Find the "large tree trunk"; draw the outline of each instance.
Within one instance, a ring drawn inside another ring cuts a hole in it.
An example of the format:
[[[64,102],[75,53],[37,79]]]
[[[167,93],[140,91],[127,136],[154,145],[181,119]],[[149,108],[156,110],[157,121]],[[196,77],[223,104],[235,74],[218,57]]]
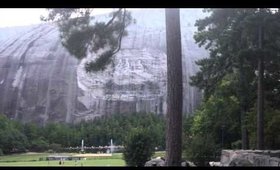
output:
[[[263,120],[263,105],[264,101],[263,90],[263,81],[264,67],[264,63],[262,53],[261,53],[258,59],[258,89],[257,93],[258,97],[257,104],[257,148],[260,149],[264,149],[264,137]],[[262,49],[263,35],[263,29],[261,25],[259,28],[259,48]]]
[[[180,13],[179,9],[165,9],[166,21],[166,35],[167,57],[167,120],[166,143],[166,166],[180,166],[181,162],[182,148],[182,101],[183,97],[182,80],[182,65],[181,46],[180,17]]]
[[[240,101],[240,109],[241,127],[241,133],[242,145],[242,149],[248,149],[248,132],[246,126],[246,115],[245,115],[247,108],[246,110],[247,98],[247,91],[246,93],[247,87],[247,83],[245,79],[244,65],[244,61],[243,57],[240,57],[240,61],[239,62],[240,66],[239,74],[240,78],[239,83],[240,81],[240,91],[239,95]]]

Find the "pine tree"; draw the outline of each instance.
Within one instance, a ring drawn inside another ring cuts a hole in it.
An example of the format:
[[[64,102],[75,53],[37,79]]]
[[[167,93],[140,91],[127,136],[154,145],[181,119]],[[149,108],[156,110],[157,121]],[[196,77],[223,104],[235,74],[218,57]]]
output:
[[[263,84],[264,72],[264,60],[263,53],[259,53],[261,54],[258,57],[258,81],[257,98],[258,96],[257,103],[257,148],[260,149],[264,149],[264,107],[264,97],[263,88],[264,82]],[[258,46],[260,51],[262,50],[263,36],[263,23],[261,22],[258,28]],[[264,19],[261,16],[260,20]],[[261,12],[263,10],[260,10],[260,14]]]
[[[182,61],[181,46],[180,17],[180,13],[179,9],[165,9],[166,21],[166,29],[167,63],[167,121],[166,144],[166,166],[181,166],[182,142],[182,99],[183,95],[182,84]]]
[[[240,92],[239,98],[240,104],[240,110],[242,139],[243,149],[247,148],[246,144],[248,139],[247,140],[246,120],[245,112],[252,107],[252,102],[249,101],[254,99],[253,96],[250,100],[248,96],[252,96],[249,89],[253,87],[258,86],[255,90],[258,97],[258,101],[256,101],[258,107],[257,111],[258,123],[257,127],[258,131],[258,148],[263,149],[263,142],[264,136],[263,131],[264,89],[271,91],[263,84],[267,84],[264,80],[278,75],[277,71],[268,71],[270,66],[279,61],[279,53],[280,49],[279,40],[280,35],[279,30],[280,26],[279,11],[273,11],[270,9],[262,9],[260,13],[258,9],[210,9],[206,10],[213,13],[210,16],[197,21],[198,31],[195,36],[196,41],[200,46],[205,45],[205,48],[210,50],[210,58],[204,59],[197,62],[197,64],[201,66],[201,71],[192,77],[192,84],[197,86],[200,88],[205,90],[205,101],[215,90],[215,88],[225,75],[239,70],[240,78],[240,86],[235,89]],[[258,70],[257,78],[252,73]],[[257,85],[255,79],[259,80]],[[268,72],[265,76],[264,72]]]
[[[107,65],[112,63],[114,55],[119,51],[121,47],[121,43],[123,36],[127,35],[125,28],[131,23],[132,19],[130,13],[125,10],[126,9],[121,8],[111,13],[111,18],[107,22],[101,21],[97,21],[93,24],[91,13],[95,9],[66,8],[68,9],[60,8],[55,8],[53,9],[48,9],[49,11],[48,17],[41,17],[42,20],[47,21],[55,21],[59,28],[62,45],[68,50],[70,54],[74,55],[77,59],[82,59],[90,55],[94,58],[94,60],[86,63],[85,68],[87,72],[93,72],[105,70]]]

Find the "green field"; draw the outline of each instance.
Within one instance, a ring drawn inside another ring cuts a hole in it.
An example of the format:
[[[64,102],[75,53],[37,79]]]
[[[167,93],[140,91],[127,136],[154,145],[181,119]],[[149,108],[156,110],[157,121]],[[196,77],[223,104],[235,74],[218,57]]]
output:
[[[125,162],[122,158],[122,154],[118,153],[114,153],[112,157],[108,157],[102,158],[103,157],[93,158],[88,158],[85,160],[76,160],[78,161],[72,160],[67,160],[63,162],[64,163],[60,165],[58,160],[50,161],[45,161],[45,158],[49,155],[53,155],[49,153],[26,153],[24,154],[15,154],[11,155],[3,156],[0,157],[0,166],[125,166]],[[61,153],[58,155],[71,155],[73,154],[67,153]],[[44,161],[40,161],[40,157],[44,159]]]
[[[113,159],[99,159],[95,160],[80,160],[76,162],[74,160],[70,161],[64,161],[64,164],[59,165],[59,161],[41,161],[23,162],[2,162],[1,161],[0,166],[125,166],[125,162],[123,160]]]
[[[60,166],[74,166],[72,167],[79,166],[124,166],[126,165],[121,153],[114,153],[111,157],[107,157],[101,158],[103,157],[94,158],[92,157],[85,160],[79,160],[77,161],[73,160],[69,161],[71,160],[64,161],[64,163],[60,165],[58,160],[52,161],[45,161],[45,158],[50,155],[54,155],[53,154],[47,153],[26,153],[22,154],[15,154],[4,156],[0,156],[0,166]],[[164,152],[156,152],[154,156],[152,157],[164,156]],[[59,153],[59,155],[72,155],[77,153]],[[40,158],[42,159],[43,157],[44,161],[40,160]]]

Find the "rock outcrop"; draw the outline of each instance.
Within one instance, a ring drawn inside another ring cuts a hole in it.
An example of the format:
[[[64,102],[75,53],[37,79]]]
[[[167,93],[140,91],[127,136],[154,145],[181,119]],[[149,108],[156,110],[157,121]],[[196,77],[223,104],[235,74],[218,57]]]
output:
[[[161,157],[156,157],[158,158],[152,159],[146,162],[144,166],[147,167],[160,167],[165,166],[165,162],[164,159],[160,158]]]
[[[280,150],[222,150],[220,164],[220,166],[268,166],[280,166],[280,160],[279,156],[280,154]]]
[[[67,51],[61,44],[57,27],[53,24],[44,24],[10,28],[0,28],[0,113],[4,114],[13,119],[17,119],[23,122],[35,122],[41,124],[51,121],[54,122],[77,122],[92,119],[98,116],[124,112],[153,112],[159,114],[165,114],[166,110],[166,62],[165,29],[165,18],[163,9],[149,9],[141,11],[133,11],[132,15],[137,22],[128,27],[128,36],[123,38],[121,51],[116,56],[114,60],[114,68],[111,64],[104,72],[93,73],[87,74],[84,70],[84,63],[92,58],[91,56],[81,61],[70,55]],[[199,71],[194,61],[208,56],[208,52],[197,46],[193,40],[193,36],[196,29],[194,25],[196,19],[204,15],[199,9],[181,9],[181,16],[182,47],[183,61],[184,104],[183,109],[184,113],[192,113],[199,103],[201,99],[201,93],[197,88],[189,86],[189,77]],[[107,19],[103,15],[98,18]]]
[[[165,159],[162,157],[159,157],[152,159],[146,162],[144,166],[147,167],[159,167],[166,166],[165,163]],[[187,160],[182,162],[181,161],[181,166],[184,167],[196,167],[196,165],[194,163]]]

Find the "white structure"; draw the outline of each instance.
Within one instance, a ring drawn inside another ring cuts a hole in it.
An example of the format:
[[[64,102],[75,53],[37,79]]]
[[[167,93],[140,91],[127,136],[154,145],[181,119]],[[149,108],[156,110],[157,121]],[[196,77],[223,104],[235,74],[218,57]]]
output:
[[[114,149],[113,140],[111,138],[110,145],[110,151],[112,155]]]
[[[81,152],[85,151],[84,150],[84,140],[82,138],[81,147]]]

